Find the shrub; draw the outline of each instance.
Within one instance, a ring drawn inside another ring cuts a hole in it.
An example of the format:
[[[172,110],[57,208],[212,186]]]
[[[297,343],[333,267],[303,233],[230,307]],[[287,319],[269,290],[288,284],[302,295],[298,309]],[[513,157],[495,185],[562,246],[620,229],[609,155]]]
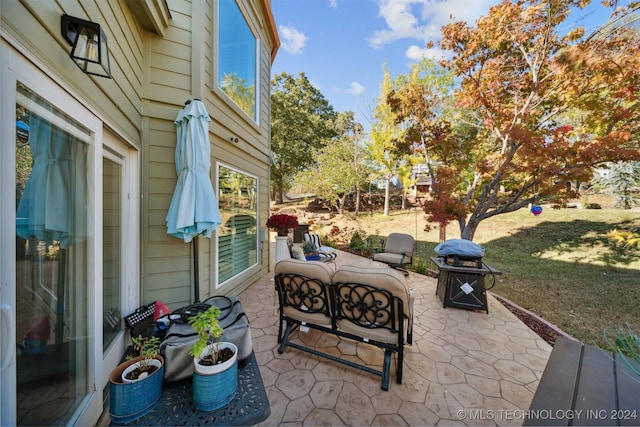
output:
[[[629,368],[631,372],[637,375],[636,380],[640,382],[640,368],[638,364],[640,363],[640,337],[632,331],[630,327],[627,324],[627,329],[618,332],[613,342],[605,335],[605,341],[609,347],[608,349],[618,356],[617,360],[621,361],[623,363]]]

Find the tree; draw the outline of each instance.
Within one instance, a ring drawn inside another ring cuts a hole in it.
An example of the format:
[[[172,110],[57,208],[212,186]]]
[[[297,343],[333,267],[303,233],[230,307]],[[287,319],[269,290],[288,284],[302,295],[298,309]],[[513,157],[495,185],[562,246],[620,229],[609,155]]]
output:
[[[401,185],[403,189],[402,196],[402,204],[401,209],[406,209],[407,192],[410,187],[415,184],[417,180],[412,174],[412,170],[415,163],[417,163],[416,158],[410,156],[406,156],[401,159],[396,170],[396,174]]]
[[[614,207],[624,209],[631,209],[633,205],[640,205],[640,162],[619,162],[607,164],[606,174],[596,175],[592,182],[595,188],[606,193],[614,196]]]
[[[244,79],[239,77],[234,71],[233,73],[223,75],[220,87],[241,109],[251,117],[255,117],[255,84],[250,84]]]
[[[309,81],[303,72],[296,78],[284,72],[273,78],[271,100],[272,105],[271,116],[271,151],[273,155],[273,163],[270,171],[271,181],[272,199],[279,203],[283,202],[284,193],[290,188],[292,181],[296,174],[304,170],[313,163],[313,156],[314,150],[321,148],[336,135],[334,123],[337,116],[332,107],[324,97]]]
[[[367,148],[372,159],[378,167],[379,175],[385,180],[385,188],[384,215],[389,215],[390,181],[394,173],[401,155],[400,147],[396,144],[403,139],[403,132],[392,108],[386,101],[388,94],[392,92],[392,83],[389,73],[385,67],[381,93],[374,111],[374,121],[371,127],[370,140],[367,144]]]
[[[462,21],[443,26],[442,48],[451,52],[451,58],[441,64],[453,72],[459,83],[454,93],[458,115],[455,122],[428,107],[425,95],[393,99],[402,104],[403,117],[417,127],[426,152],[439,163],[433,175],[433,199],[424,205],[428,220],[442,223],[454,220],[458,222],[462,239],[472,240],[480,221],[493,216],[514,211],[545,199],[563,204],[577,195],[565,182],[589,182],[594,166],[610,161],[640,160],[640,114],[638,100],[640,74],[639,37],[627,37],[623,31],[612,33],[606,38],[584,38],[582,27],[562,36],[557,31],[573,7],[582,7],[590,2],[583,0],[520,0],[503,2],[495,6],[472,27]],[[567,113],[579,111],[581,120],[567,123]],[[421,110],[421,124],[407,112]]]
[[[355,194],[356,216],[360,199],[360,188],[367,180],[370,173],[365,161],[365,151],[359,140],[359,136],[362,132],[362,125],[354,121],[354,114],[350,111],[339,113],[336,122],[336,129],[339,134],[331,143],[326,145],[319,150],[314,157],[314,165],[310,167],[297,178],[296,182],[299,187],[305,188],[307,192],[313,193],[320,199],[329,203],[331,210],[335,207],[338,213],[343,213],[347,199]]]
[[[463,120],[456,120],[461,112],[453,107],[454,74],[440,66],[433,59],[424,59],[414,65],[409,76],[398,76],[396,88],[388,93],[387,102],[396,114],[396,119],[404,128],[404,147],[410,147],[413,155],[419,158],[427,166],[431,181],[431,197],[423,203],[423,209],[432,214],[427,218],[431,222],[437,222],[440,228],[440,239],[444,240],[446,224],[455,219],[459,208],[455,199],[448,197],[448,193],[440,189],[454,188],[449,183],[451,177],[456,177],[458,171],[451,167],[450,162],[453,158],[454,147],[460,154],[464,152],[465,139],[458,136],[466,134]],[[475,134],[469,134],[466,141],[473,141]],[[439,173],[437,182],[435,177],[437,169]],[[459,129],[454,133],[456,122]]]

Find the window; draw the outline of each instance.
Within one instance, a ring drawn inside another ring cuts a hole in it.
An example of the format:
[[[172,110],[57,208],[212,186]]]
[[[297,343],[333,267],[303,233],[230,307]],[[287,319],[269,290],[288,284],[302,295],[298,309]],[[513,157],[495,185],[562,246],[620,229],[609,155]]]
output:
[[[217,23],[218,21],[217,50],[217,69],[216,86],[230,98],[236,105],[256,122],[258,116],[256,96],[258,92],[258,72],[257,63],[258,41],[249,26],[235,0],[219,0],[218,5]]]
[[[116,154],[105,149],[103,160],[103,319],[103,352],[117,338],[120,331],[123,327],[121,303],[123,299],[122,292],[122,248],[123,184],[122,180],[123,170],[123,160]]]
[[[257,178],[234,170],[222,165],[218,165],[218,178],[219,208],[222,219],[222,224],[218,230],[218,284],[220,285],[257,263],[258,250],[257,227]]]

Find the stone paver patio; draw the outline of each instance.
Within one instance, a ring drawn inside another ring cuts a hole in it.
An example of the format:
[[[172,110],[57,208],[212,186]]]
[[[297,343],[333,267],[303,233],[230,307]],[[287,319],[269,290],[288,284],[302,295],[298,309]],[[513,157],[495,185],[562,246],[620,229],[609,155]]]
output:
[[[329,426],[348,425],[420,426],[437,425],[521,425],[550,354],[552,348],[493,297],[489,296],[489,314],[453,308],[444,308],[435,293],[436,279],[413,273],[408,276],[409,285],[415,289],[413,346],[405,346],[405,363],[402,385],[395,382],[395,359],[392,368],[390,389],[386,393],[380,389],[380,377],[288,347],[283,355],[277,352],[278,313],[272,273],[268,273],[239,295],[251,322],[253,345],[271,406],[271,415],[260,425],[325,425]],[[382,351],[366,344],[357,344],[315,331],[294,333],[294,338],[332,353],[360,360],[377,368],[382,364]],[[373,265],[373,261],[340,251],[336,265]],[[276,253],[272,243],[271,254]]]

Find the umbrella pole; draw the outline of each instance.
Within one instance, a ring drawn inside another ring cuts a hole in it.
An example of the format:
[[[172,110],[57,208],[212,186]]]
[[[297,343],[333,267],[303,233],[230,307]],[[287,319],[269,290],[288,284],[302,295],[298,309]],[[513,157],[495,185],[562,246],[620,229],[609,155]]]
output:
[[[192,240],[193,244],[194,256],[194,303],[200,303],[199,290],[199,264],[198,257],[199,259],[198,244],[198,236],[195,236]]]

